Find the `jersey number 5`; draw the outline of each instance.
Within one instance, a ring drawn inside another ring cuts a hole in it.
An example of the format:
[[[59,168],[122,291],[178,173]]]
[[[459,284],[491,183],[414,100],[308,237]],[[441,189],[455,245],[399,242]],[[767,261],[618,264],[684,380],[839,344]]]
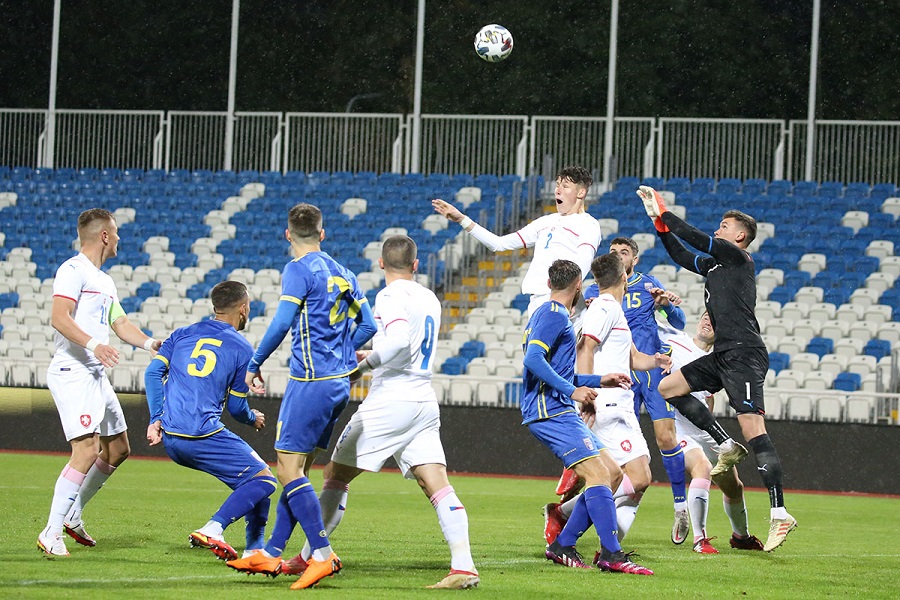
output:
[[[208,345],[218,347],[222,346],[222,341],[214,338],[201,338],[196,344],[189,358],[195,359],[203,357],[204,361],[202,368],[198,369],[197,365],[193,363],[188,364],[187,369],[187,373],[192,376],[199,377],[206,377],[213,371],[216,365],[217,358],[214,352],[203,346]]]

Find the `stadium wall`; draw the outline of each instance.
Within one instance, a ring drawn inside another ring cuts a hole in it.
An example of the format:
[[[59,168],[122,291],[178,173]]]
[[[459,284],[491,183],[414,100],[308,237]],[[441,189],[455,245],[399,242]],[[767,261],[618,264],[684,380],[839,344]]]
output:
[[[900,494],[900,427],[880,425],[816,423],[789,421],[769,421],[767,427],[777,446],[784,467],[786,488],[793,489],[844,492]],[[556,477],[560,474],[560,464],[521,424],[521,414],[515,409],[442,405],[442,437],[450,470],[455,472]],[[0,388],[0,449],[30,452],[69,452],[53,402],[47,389]],[[120,394],[130,432],[132,456],[165,457],[163,447],[149,447],[144,439],[149,417],[143,396],[135,394]],[[267,415],[270,425],[259,434],[225,416],[225,422],[230,429],[245,438],[265,460],[275,463],[274,436],[279,400],[259,398],[252,401],[252,405]],[[748,459],[740,467],[740,477],[751,487],[760,486],[754,462]],[[659,456],[654,449],[651,464],[654,481],[667,481]],[[332,443],[359,404],[353,403],[344,413],[333,435]],[[731,435],[740,436],[736,419],[719,419]],[[648,440],[653,439],[652,424],[646,416],[640,423]],[[327,456],[320,456],[318,463],[327,463]]]

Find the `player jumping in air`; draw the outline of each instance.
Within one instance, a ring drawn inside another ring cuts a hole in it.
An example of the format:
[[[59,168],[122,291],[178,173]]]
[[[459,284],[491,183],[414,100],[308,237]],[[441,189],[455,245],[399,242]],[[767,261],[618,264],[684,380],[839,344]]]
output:
[[[716,343],[713,352],[692,362],[664,379],[658,388],[661,394],[696,426],[710,434],[723,450],[710,476],[714,479],[744,458],[748,451],[731,438],[716,421],[705,404],[690,393],[703,390],[713,393],[724,388],[734,409],[744,437],[756,456],[757,468],[770,496],[770,530],[764,549],[769,552],[781,545],[797,523],[784,506],[782,469],[778,455],[765,427],[764,382],[768,366],[768,356],[755,315],[756,285],[754,262],[746,249],[756,236],[756,221],[745,213],[735,210],[727,211],[713,237],[689,225],[667,209],[661,196],[652,188],[642,185],[638,193],[667,251],[677,264],[705,277],[705,301],[710,320],[716,332]],[[688,250],[678,238],[708,255],[700,256]]]

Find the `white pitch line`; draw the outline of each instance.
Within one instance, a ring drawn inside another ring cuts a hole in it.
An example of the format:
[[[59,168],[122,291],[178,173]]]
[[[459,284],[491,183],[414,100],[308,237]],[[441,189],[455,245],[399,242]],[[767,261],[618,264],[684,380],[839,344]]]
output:
[[[81,579],[39,580],[26,580],[14,582],[19,585],[42,585],[55,584],[63,582],[67,583],[88,584],[121,583],[121,579],[103,578],[83,578]],[[172,581],[170,582],[197,580],[218,579],[222,579],[222,576],[207,576],[198,575],[194,576],[172,577],[158,578],[160,577],[138,579],[130,578],[129,582],[151,583],[162,581]]]

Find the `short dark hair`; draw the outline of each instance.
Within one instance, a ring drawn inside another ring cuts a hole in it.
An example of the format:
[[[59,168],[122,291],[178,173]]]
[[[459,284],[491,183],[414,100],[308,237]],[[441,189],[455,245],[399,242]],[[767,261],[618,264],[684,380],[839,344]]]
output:
[[[310,239],[317,241],[321,233],[323,224],[323,218],[320,209],[313,205],[306,203],[300,203],[290,209],[288,217],[288,228],[293,238]]]
[[[743,228],[746,233],[747,242],[748,246],[756,238],[757,232],[757,224],[755,219],[751,216],[739,210],[729,210],[723,215],[723,219],[732,218]]]
[[[610,248],[614,245],[626,245],[630,247],[634,255],[637,256],[639,253],[639,247],[637,243],[631,238],[622,236],[623,237],[617,237],[609,242]]]
[[[619,282],[624,272],[624,265],[620,256],[616,253],[606,253],[598,256],[594,258],[591,264],[591,271],[598,286],[601,290],[609,288],[613,286]]]
[[[248,297],[248,288],[242,283],[235,281],[228,280],[219,283],[214,286],[210,293],[210,297],[213,307],[216,312],[232,309],[244,303]]]
[[[583,167],[575,165],[570,165],[560,169],[557,174],[557,179],[570,180],[577,185],[581,185],[589,189],[593,182],[592,174],[589,170]]]
[[[115,222],[115,217],[110,211],[100,208],[94,208],[83,211],[78,217],[77,226],[78,235],[80,236],[95,223],[103,221],[104,222]]]
[[[551,290],[557,291],[566,290],[576,282],[582,280],[582,273],[580,267],[575,263],[571,261],[562,259],[558,259],[552,263],[548,270]]]
[[[382,257],[385,267],[397,270],[411,270],[417,255],[417,245],[411,238],[405,235],[396,235],[390,237],[384,241],[382,248]]]

